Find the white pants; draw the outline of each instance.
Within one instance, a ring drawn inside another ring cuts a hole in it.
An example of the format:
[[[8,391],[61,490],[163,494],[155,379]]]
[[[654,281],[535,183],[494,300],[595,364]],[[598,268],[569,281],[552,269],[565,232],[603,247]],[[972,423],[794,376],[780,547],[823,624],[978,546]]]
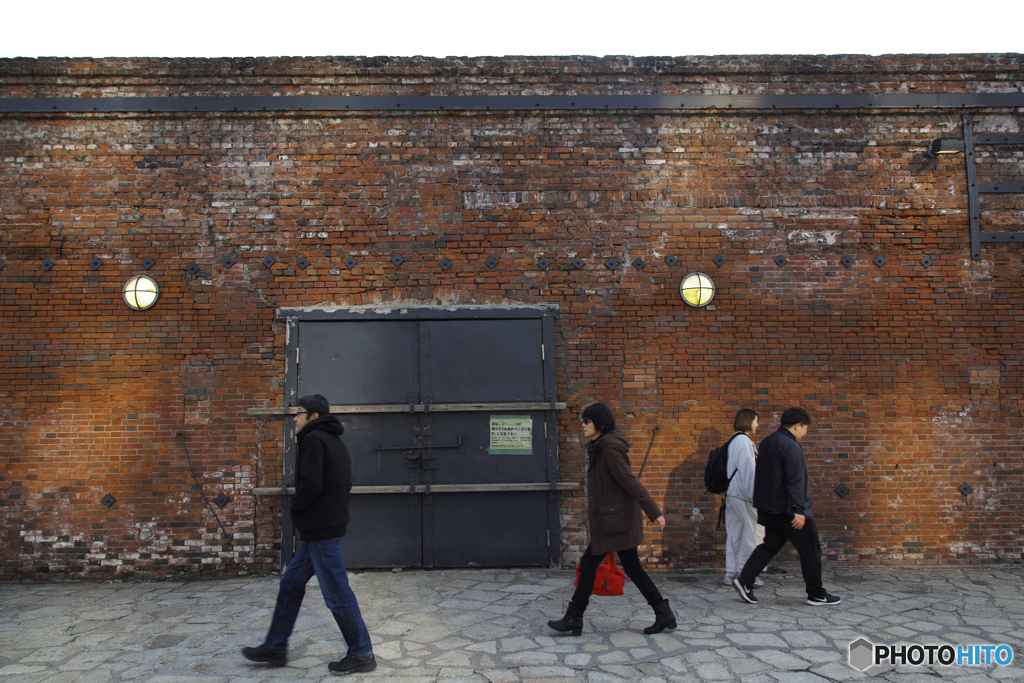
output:
[[[737,576],[742,570],[744,565],[759,541],[757,518],[757,512],[749,502],[733,497],[727,497],[725,520],[727,535],[725,554],[725,570],[727,575]],[[763,528],[761,528],[760,538],[763,538]]]

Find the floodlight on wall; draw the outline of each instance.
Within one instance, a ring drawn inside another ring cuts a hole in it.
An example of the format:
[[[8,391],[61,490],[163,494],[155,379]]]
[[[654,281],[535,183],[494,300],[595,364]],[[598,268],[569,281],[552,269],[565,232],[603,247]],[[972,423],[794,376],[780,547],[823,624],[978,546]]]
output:
[[[939,138],[932,141],[925,153],[927,157],[935,159],[940,155],[945,155],[961,153],[965,150],[964,140],[961,138]]]
[[[123,297],[126,304],[134,310],[145,310],[153,306],[157,301],[159,294],[159,288],[155,280],[145,275],[138,275],[128,280],[124,286],[123,291]]]
[[[688,304],[695,307],[702,307],[708,305],[714,297],[715,291],[715,286],[710,277],[703,273],[697,272],[693,272],[684,277],[680,285],[680,294],[684,301]]]

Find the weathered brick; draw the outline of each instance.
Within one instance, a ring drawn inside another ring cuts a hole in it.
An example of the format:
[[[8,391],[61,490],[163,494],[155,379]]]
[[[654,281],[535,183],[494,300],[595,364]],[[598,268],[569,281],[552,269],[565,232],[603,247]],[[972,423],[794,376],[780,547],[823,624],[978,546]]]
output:
[[[757,408],[767,430],[789,404],[804,405],[816,420],[805,442],[825,555],[830,561],[869,564],[1020,562],[1022,504],[1021,261],[1017,245],[989,244],[978,262],[970,259],[964,158],[925,160],[922,150],[933,137],[959,135],[961,111],[930,109],[870,111],[431,112],[0,115],[0,400],[2,578],[173,576],[267,571],[278,563],[280,501],[253,498],[252,487],[281,484],[281,419],[252,416],[247,409],[283,403],[285,331],[273,316],[279,306],[556,303],[558,396],[571,406],[559,419],[562,480],[584,481],[576,412],[594,399],[612,404],[641,459],[654,425],[662,425],[643,479],[670,519],[665,533],[651,533],[642,551],[652,567],[720,565],[724,533],[713,528],[718,499],[702,490],[706,452],[726,438],[737,407]],[[764,92],[1014,92],[1021,86],[1018,55],[654,58],[82,60],[0,60],[0,97],[310,94],[582,94]],[[996,182],[1024,177],[1020,147],[978,149],[979,180]],[[582,492],[562,496],[563,550],[568,560],[586,546]],[[161,299],[149,312],[131,313],[119,300],[124,281],[144,271],[161,283]],[[694,269],[711,274],[719,290],[707,310],[688,309],[677,294],[681,277]],[[985,228],[1016,232],[1024,222],[1019,197],[985,197]],[[179,432],[208,495],[223,491],[233,499],[219,514],[235,539],[226,540],[195,489]],[[1024,123],[1018,111],[977,110],[975,130],[1018,132]],[[976,489],[967,501],[955,488],[964,480]],[[831,492],[842,481],[853,491],[843,500]],[[109,510],[98,502],[108,492],[118,500]]]

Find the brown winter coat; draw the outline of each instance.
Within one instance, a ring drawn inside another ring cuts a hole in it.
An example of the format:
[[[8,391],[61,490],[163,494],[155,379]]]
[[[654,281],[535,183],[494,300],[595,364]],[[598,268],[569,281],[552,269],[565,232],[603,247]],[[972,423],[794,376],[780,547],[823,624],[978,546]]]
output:
[[[629,444],[619,430],[602,435],[588,443],[589,466],[587,478],[588,494],[588,511],[591,541],[591,554],[598,555],[635,548],[641,544],[643,539],[643,524],[641,516],[641,508],[652,521],[663,514],[642,484],[633,476],[628,455]]]

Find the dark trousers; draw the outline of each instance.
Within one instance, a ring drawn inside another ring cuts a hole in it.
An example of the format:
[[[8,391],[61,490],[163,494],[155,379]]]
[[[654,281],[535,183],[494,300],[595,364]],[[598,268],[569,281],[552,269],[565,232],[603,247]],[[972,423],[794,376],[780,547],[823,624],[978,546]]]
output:
[[[807,518],[802,529],[798,530],[792,527],[790,523],[783,518],[780,522],[765,526],[765,535],[764,542],[755,548],[743,568],[738,578],[743,587],[750,588],[757,577],[788,540],[795,547],[799,555],[800,563],[807,594],[809,598],[820,598],[826,595],[821,576],[821,551],[817,529],[813,519]]]
[[[640,563],[637,549],[633,548],[628,550],[618,551],[619,562],[624,571],[650,605],[661,602],[663,598],[659,591]],[[589,545],[579,561],[579,577],[576,589],[571,599],[571,603],[577,607],[581,614],[588,605],[594,586],[597,568],[605,560],[605,555],[593,555]]]
[[[347,574],[339,546],[339,538],[321,541],[301,541],[280,582],[276,605],[264,646],[276,649],[285,648],[298,616],[308,582],[315,573],[325,603],[332,614],[348,646],[348,654],[358,658],[372,653],[372,644],[356,599],[349,585]]]

